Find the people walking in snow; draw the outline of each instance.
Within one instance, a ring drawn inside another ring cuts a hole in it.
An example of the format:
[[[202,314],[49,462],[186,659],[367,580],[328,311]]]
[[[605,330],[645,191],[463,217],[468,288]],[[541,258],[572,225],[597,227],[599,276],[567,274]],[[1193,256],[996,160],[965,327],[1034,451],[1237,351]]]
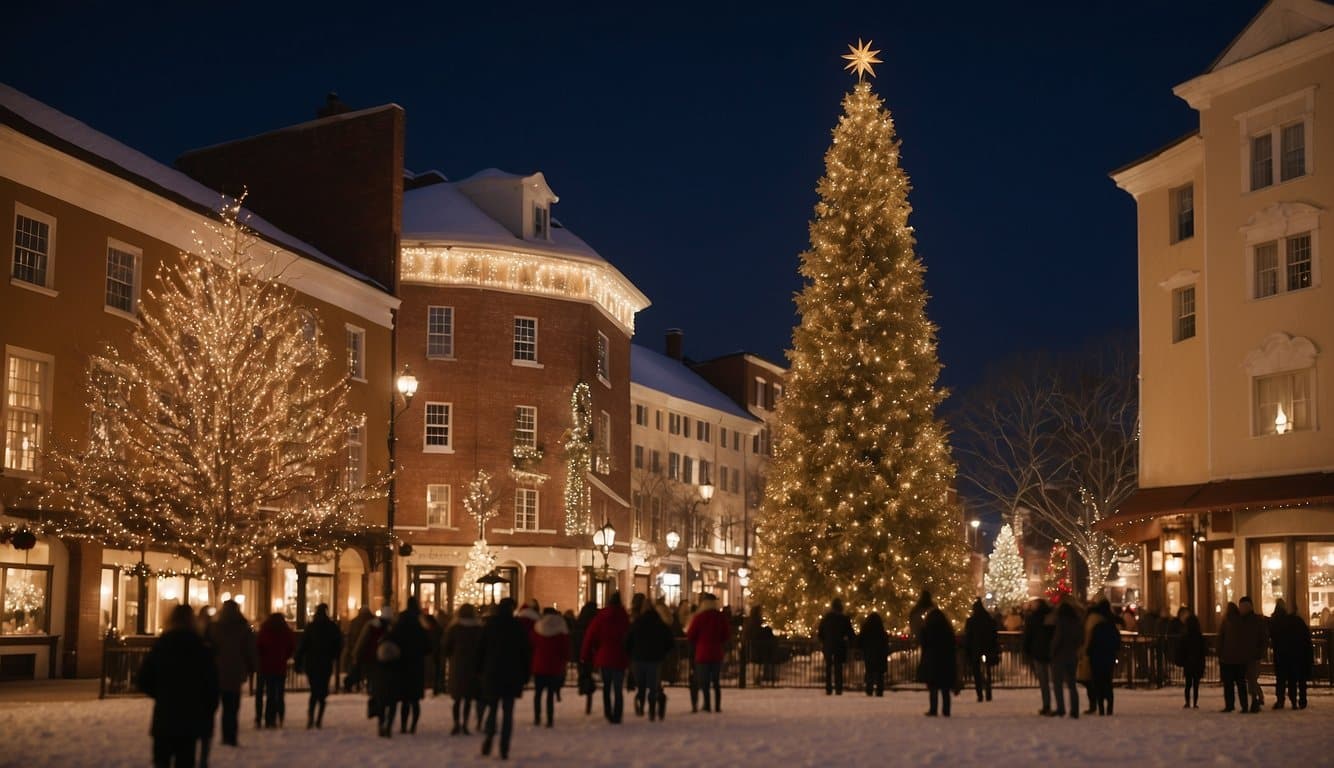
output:
[[[154,643],[140,668],[137,682],[140,689],[154,701],[151,726],[153,764],[159,768],[174,766],[188,768],[194,766],[196,745],[205,735],[218,694],[218,675],[213,656],[196,630],[192,608],[187,605],[177,605],[171,613],[165,631]]]
[[[512,738],[514,705],[528,679],[531,662],[531,652],[528,634],[514,615],[516,604],[512,598],[504,598],[483,624],[480,640],[478,660],[482,694],[487,713],[481,755],[490,755],[497,729],[497,718],[500,717],[500,755],[503,760],[508,758]]]
[[[329,691],[329,683],[333,674],[335,662],[342,650],[342,635],[336,624],[329,617],[327,604],[320,603],[317,607],[311,622],[307,625],[296,650],[295,665],[298,672],[304,672],[309,682],[309,692],[307,728],[321,728]]]
[[[671,630],[663,621],[661,616],[655,609],[644,610],[634,621],[627,634],[626,646],[640,689],[644,694],[649,721],[665,718],[666,697],[661,684],[661,666],[676,642]]]
[[[1239,610],[1249,653],[1244,673],[1248,693],[1251,699],[1250,713],[1259,713],[1264,705],[1263,690],[1258,681],[1259,665],[1269,645],[1267,623],[1265,617],[1255,612],[1250,596],[1243,596],[1238,603]]]
[[[1222,712],[1232,712],[1239,703],[1241,713],[1247,713],[1250,709],[1246,684],[1246,666],[1252,653],[1256,638],[1252,637],[1251,628],[1242,622],[1239,607],[1233,603],[1228,603],[1217,637],[1218,656],[1223,688],[1225,706]]]
[[[429,637],[422,623],[419,603],[416,597],[409,597],[405,610],[396,618],[385,638],[397,647],[397,656],[386,663],[391,694],[384,703],[388,710],[386,727],[392,729],[396,709],[398,709],[400,734],[415,733],[420,716],[420,703],[424,695],[425,673],[425,660],[429,650]]]
[[[343,645],[343,653],[342,658],[343,668],[347,670],[344,680],[344,690],[360,690],[363,682],[364,673],[355,654],[356,647],[366,624],[370,622],[374,616],[368,607],[362,606],[359,611],[350,621]]]
[[[470,709],[475,701],[480,716],[482,708],[480,701],[480,677],[478,660],[483,622],[477,617],[475,606],[465,603],[458,608],[453,621],[445,632],[442,644],[441,654],[448,667],[447,689],[452,701],[452,724],[451,735],[467,734]]]
[[[720,608],[717,597],[710,593],[703,593],[698,609],[692,617],[686,631],[688,641],[693,649],[694,673],[691,690],[692,712],[696,710],[696,691],[703,692],[703,711],[721,712],[721,669],[725,654],[725,646],[730,638],[730,624],[726,613]],[[710,689],[713,694],[712,708],[710,704]]]
[[[1184,623],[1184,631],[1176,640],[1174,663],[1182,668],[1184,683],[1184,708],[1198,708],[1199,684],[1203,676],[1207,651],[1207,646],[1198,617],[1188,613]]]
[[[1047,717],[1055,712],[1051,707],[1051,640],[1054,629],[1054,621],[1047,622],[1052,610],[1044,599],[1038,597],[1031,604],[1025,618],[1022,637],[1022,653],[1036,679],[1039,687],[1042,705],[1039,714]]]
[[[598,668],[602,679],[604,716],[611,724],[620,724],[623,714],[623,686],[625,671],[628,666],[628,657],[625,650],[625,640],[629,627],[629,620],[619,592],[613,592],[608,599],[607,606],[597,613],[585,635],[581,652],[582,660]]]
[[[597,690],[591,661],[584,661],[582,653],[583,645],[589,628],[598,614],[598,610],[594,602],[590,601],[585,603],[576,619],[572,635],[572,650],[577,666],[577,681],[578,693],[585,698],[585,715],[592,713],[593,697]]]
[[[387,668],[381,657],[397,656],[397,648],[392,642],[381,647],[389,626],[390,610],[385,606],[364,625],[353,652],[368,692],[368,717],[376,720],[378,736],[388,737],[385,718],[391,683],[387,675]]]
[[[1314,658],[1314,650],[1309,627],[1296,611],[1288,612],[1280,598],[1271,617],[1271,626],[1270,630],[1276,680],[1274,709],[1283,709],[1285,694],[1291,709],[1305,709],[1307,705],[1307,681],[1311,676]]]
[[[554,703],[563,684],[570,653],[570,639],[567,624],[555,608],[549,607],[543,611],[540,619],[533,625],[530,636],[532,647],[532,663],[531,670],[534,682],[534,725],[540,725],[543,701],[545,697],[546,717],[546,727],[553,727],[554,715]]]
[[[849,646],[855,639],[851,621],[843,612],[843,604],[840,598],[834,598],[831,602],[830,609],[821,619],[817,629],[817,635],[820,641],[824,659],[825,687],[826,695],[843,695],[844,670]]]
[[[976,599],[972,607],[972,611],[965,624],[965,648],[971,667],[971,671],[978,701],[992,701],[992,668],[999,663],[999,646],[997,625],[993,617],[986,611],[981,599]]]
[[[1053,682],[1052,686],[1055,702],[1054,716],[1059,717],[1067,714],[1067,698],[1063,693],[1068,691],[1069,714],[1070,718],[1079,718],[1080,710],[1077,682],[1080,653],[1084,638],[1084,620],[1075,606],[1073,599],[1068,596],[1060,601],[1051,618],[1052,627],[1051,656]]]
[[[282,727],[285,717],[285,686],[288,660],[292,658],[296,643],[296,637],[282,613],[274,612],[264,621],[259,630],[256,642],[259,661],[261,685],[256,694],[256,728],[260,727],[262,714],[262,725],[266,728]]]
[[[209,627],[209,643],[215,656],[221,715],[221,744],[228,746],[238,746],[239,714],[242,686],[258,668],[255,634],[241,612],[239,604],[233,600],[223,601],[219,614]]]
[[[1114,706],[1114,688],[1112,682],[1115,666],[1121,643],[1120,630],[1113,619],[1109,601],[1104,597],[1090,611],[1090,617],[1096,615],[1100,619],[1090,621],[1089,635],[1085,638],[1085,653],[1089,663],[1091,684],[1089,690],[1096,703],[1098,715],[1112,715]]]
[[[933,717],[939,714],[949,718],[951,713],[951,697],[958,689],[957,649],[954,631],[948,619],[939,608],[931,608],[924,617],[919,637],[921,656],[917,676],[918,681],[926,684],[928,688],[930,708],[925,715]]]
[[[857,634],[857,641],[861,651],[864,669],[864,683],[867,696],[883,697],[888,664],[889,646],[889,637],[883,623],[883,619],[878,612],[871,612],[863,622]]]

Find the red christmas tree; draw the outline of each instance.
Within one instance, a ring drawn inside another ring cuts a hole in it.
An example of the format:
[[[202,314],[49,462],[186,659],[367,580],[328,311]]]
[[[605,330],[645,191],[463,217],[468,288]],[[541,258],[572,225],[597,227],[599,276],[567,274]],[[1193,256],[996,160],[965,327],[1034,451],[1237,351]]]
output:
[[[1050,603],[1055,604],[1073,591],[1070,573],[1068,550],[1062,543],[1056,542],[1052,547],[1047,567],[1044,576],[1044,587],[1046,598]]]

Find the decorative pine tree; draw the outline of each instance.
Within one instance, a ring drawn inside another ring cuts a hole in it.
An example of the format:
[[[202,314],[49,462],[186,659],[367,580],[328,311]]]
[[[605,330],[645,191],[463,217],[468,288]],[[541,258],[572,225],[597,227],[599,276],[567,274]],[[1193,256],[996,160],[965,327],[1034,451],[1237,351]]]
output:
[[[281,281],[284,267],[277,253],[264,249],[240,219],[240,200],[223,205],[220,223],[196,239],[196,252],[160,267],[155,287],[148,290],[126,351],[108,345],[89,370],[87,390],[92,428],[88,442],[54,446],[47,455],[42,506],[73,512],[72,532],[114,547],[165,551],[189,560],[197,574],[217,585],[233,578],[265,552],[277,550],[312,552],[331,547],[363,528],[359,506],[383,495],[386,477],[364,478],[362,467],[349,468],[349,438],[364,428],[364,419],[349,410],[344,360],[331,355],[318,332],[318,316],[300,307],[292,290]]]
[[[1005,612],[1028,601],[1028,585],[1021,552],[1012,528],[1009,524],[1004,524],[995,540],[992,553],[989,559],[986,577],[986,588],[999,608]]]
[[[496,509],[498,497],[491,484],[491,475],[484,470],[479,470],[470,482],[464,500],[465,511],[477,522],[478,535],[465,563],[458,587],[458,597],[461,602],[478,605],[484,602],[486,594],[483,584],[478,581],[494,570],[497,558],[487,543],[485,532],[485,523],[498,514]]]
[[[590,387],[586,382],[579,382],[571,394],[571,427],[565,435],[565,447],[567,471],[564,495],[565,517],[565,534],[571,536],[590,533],[592,527],[590,523],[591,493],[587,479],[593,468],[594,451],[593,418]]]
[[[1070,567],[1068,549],[1065,545],[1058,541],[1052,546],[1047,567],[1044,572],[1044,592],[1048,601],[1054,604],[1073,592],[1073,585],[1070,575]]]
[[[950,489],[955,473],[944,426],[935,413],[946,393],[935,385],[939,372],[934,325],[925,316],[924,267],[915,254],[913,230],[909,225],[908,178],[899,165],[900,148],[889,113],[868,82],[860,82],[843,99],[843,113],[834,132],[810,232],[810,249],[801,255],[800,272],[805,284],[796,301],[800,317],[788,355],[791,367],[778,413],[774,456],[767,480],[753,588],[756,602],[763,605],[777,627],[789,633],[810,633],[834,596],[862,615],[877,610],[892,629],[907,630],[909,610],[925,588],[953,620],[962,621],[967,603],[967,555]]]

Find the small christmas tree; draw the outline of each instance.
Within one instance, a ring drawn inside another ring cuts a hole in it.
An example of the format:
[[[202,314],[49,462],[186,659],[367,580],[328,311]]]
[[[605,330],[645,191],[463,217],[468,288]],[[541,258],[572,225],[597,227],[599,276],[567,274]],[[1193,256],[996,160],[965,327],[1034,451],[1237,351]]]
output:
[[[1044,590],[1047,600],[1054,604],[1073,592],[1073,586],[1070,576],[1070,566],[1067,546],[1058,541],[1052,547],[1048,564],[1044,574]]]
[[[486,521],[496,516],[497,493],[492,488],[490,474],[483,470],[479,470],[469,485],[464,500],[465,511],[477,522],[478,536],[469,554],[459,583],[458,598],[461,603],[481,604],[486,599],[486,589],[478,580],[494,570],[497,558],[487,543],[485,532]]]
[[[989,561],[986,578],[986,587],[998,607],[1005,612],[1028,601],[1027,577],[1024,568],[1023,559],[1013,530],[1009,524],[1005,524],[997,536]]]

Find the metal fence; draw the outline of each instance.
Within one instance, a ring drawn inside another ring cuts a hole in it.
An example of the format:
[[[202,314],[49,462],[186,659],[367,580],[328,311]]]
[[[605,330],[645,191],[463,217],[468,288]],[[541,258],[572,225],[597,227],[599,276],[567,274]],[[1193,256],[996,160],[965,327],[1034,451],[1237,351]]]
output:
[[[778,638],[761,653],[735,642],[728,648],[722,669],[722,685],[730,687],[824,688],[825,662],[819,641],[806,638]],[[1182,684],[1181,669],[1174,664],[1175,636],[1123,633],[1114,682],[1127,687],[1159,687]],[[141,696],[136,684],[138,671],[155,637],[108,638],[104,645],[100,697]],[[1022,634],[1017,632],[999,632],[1001,659],[992,669],[992,685],[998,688],[1035,688],[1038,683],[1022,653]],[[921,651],[904,638],[892,638],[885,687],[891,689],[922,688],[915,678]],[[1334,666],[1331,662],[1331,629],[1312,629],[1314,649],[1313,685],[1334,687]],[[662,668],[664,686],[688,686],[692,670],[690,645],[681,638]],[[844,687],[855,691],[863,686],[864,666],[859,651],[853,649],[844,665]],[[1204,684],[1220,682],[1215,635],[1206,635],[1207,647]],[[297,673],[289,659],[286,691],[308,691],[307,676]],[[971,670],[960,656],[963,686],[972,686]],[[567,670],[567,685],[577,685],[577,666],[572,663]],[[1272,657],[1263,660],[1260,674],[1272,674]],[[337,690],[343,678],[336,666],[333,689]],[[432,681],[426,680],[426,690],[432,690]]]

